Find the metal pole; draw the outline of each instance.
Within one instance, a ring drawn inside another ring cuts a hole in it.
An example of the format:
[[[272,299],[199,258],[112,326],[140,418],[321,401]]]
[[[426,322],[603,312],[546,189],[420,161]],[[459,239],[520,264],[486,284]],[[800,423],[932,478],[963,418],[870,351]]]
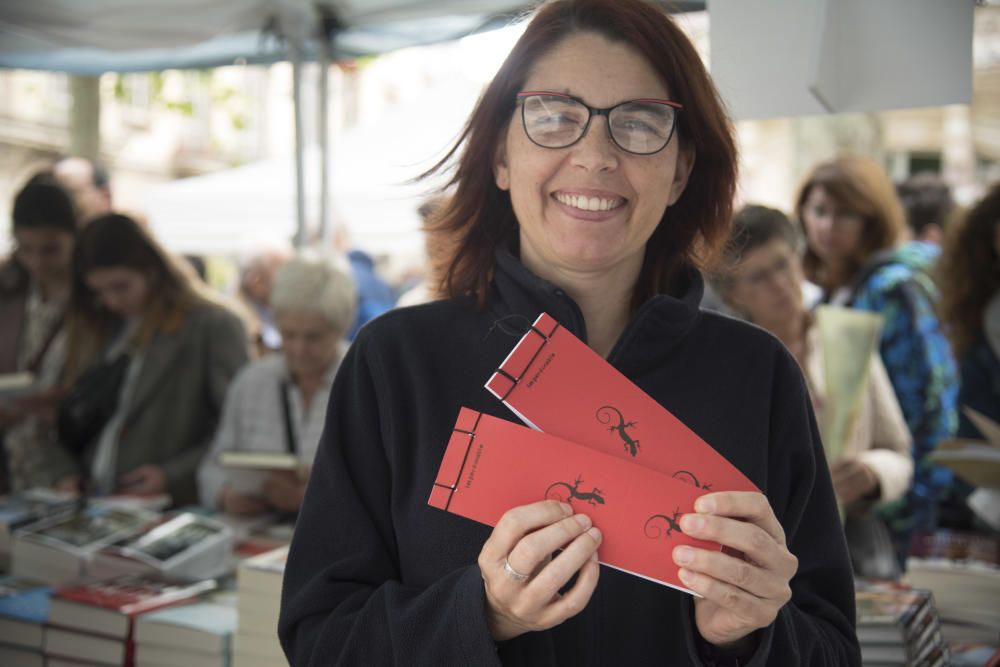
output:
[[[331,236],[329,197],[330,157],[328,124],[329,90],[330,46],[326,35],[320,35],[319,42],[319,54],[318,58],[320,70],[319,91],[319,123],[318,128],[321,158],[320,203],[319,238],[324,250],[329,248]]]
[[[291,39],[290,46],[293,69],[293,100],[295,135],[295,172],[296,194],[296,218],[297,224],[294,239],[294,246],[298,249],[304,248],[306,242],[304,168],[304,129],[302,105],[302,55],[301,44],[295,39]]]

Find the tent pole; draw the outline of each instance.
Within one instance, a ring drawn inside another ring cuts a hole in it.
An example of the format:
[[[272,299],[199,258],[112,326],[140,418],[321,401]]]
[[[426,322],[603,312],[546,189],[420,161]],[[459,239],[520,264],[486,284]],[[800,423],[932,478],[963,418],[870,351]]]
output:
[[[327,36],[321,35],[319,41],[319,48],[318,61],[320,70],[319,91],[319,121],[318,126],[321,160],[319,238],[324,250],[330,248],[331,234],[329,202],[330,158],[328,122],[329,102],[329,86],[330,48]]]
[[[294,245],[297,250],[304,247],[306,243],[304,168],[304,129],[302,103],[302,54],[301,45],[294,38],[290,43],[293,71],[293,101],[295,136],[295,172],[296,194],[296,218],[297,224],[294,239]]]

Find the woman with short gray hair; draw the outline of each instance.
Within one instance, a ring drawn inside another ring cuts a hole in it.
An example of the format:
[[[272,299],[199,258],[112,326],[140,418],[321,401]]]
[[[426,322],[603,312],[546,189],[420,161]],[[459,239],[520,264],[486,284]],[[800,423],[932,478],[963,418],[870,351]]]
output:
[[[199,489],[201,504],[233,514],[252,515],[274,510],[290,513],[298,511],[324,422],[327,399],[346,346],[344,335],[354,321],[356,310],[355,288],[346,265],[324,258],[299,255],[285,262],[277,272],[270,301],[282,339],[282,351],[247,366],[235,379],[229,391],[215,440],[199,471]],[[223,467],[219,460],[222,453],[232,451],[293,454],[299,463],[297,470],[274,469],[261,473]]]

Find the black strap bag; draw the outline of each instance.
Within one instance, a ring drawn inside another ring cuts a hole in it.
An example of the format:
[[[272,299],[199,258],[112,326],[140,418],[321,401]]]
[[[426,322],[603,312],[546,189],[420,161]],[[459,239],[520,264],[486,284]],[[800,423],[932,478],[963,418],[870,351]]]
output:
[[[60,441],[69,451],[78,456],[99,434],[115,412],[117,407],[122,386],[129,366],[129,355],[121,354],[112,360],[100,362],[92,366],[80,376],[60,403],[57,415],[57,430]]]

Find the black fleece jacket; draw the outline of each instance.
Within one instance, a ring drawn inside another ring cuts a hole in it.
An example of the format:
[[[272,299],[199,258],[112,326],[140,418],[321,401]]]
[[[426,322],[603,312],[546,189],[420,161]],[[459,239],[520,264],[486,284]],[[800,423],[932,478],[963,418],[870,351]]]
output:
[[[463,405],[516,422],[516,418],[482,386],[518,340],[494,325],[501,318],[518,314],[530,322],[544,310],[583,340],[587,338],[579,308],[560,289],[532,275],[511,255],[500,252],[488,309],[478,311],[470,300],[443,301],[390,312],[364,327],[342,364],[332,390],[325,427],[286,566],[278,635],[292,666],[319,665],[523,665],[579,667],[605,665],[699,665],[691,596],[606,567],[585,611],[549,631],[529,633],[497,646],[487,630],[483,583],[475,560],[491,528],[428,506],[427,499],[459,408]],[[703,288],[700,276],[691,270],[681,296],[655,296],[639,309],[607,360],[724,455],[766,493],[799,563],[791,600],[764,631],[749,665],[859,666],[851,571],[828,472],[802,377],[793,359],[774,337],[750,325],[697,309]]]

